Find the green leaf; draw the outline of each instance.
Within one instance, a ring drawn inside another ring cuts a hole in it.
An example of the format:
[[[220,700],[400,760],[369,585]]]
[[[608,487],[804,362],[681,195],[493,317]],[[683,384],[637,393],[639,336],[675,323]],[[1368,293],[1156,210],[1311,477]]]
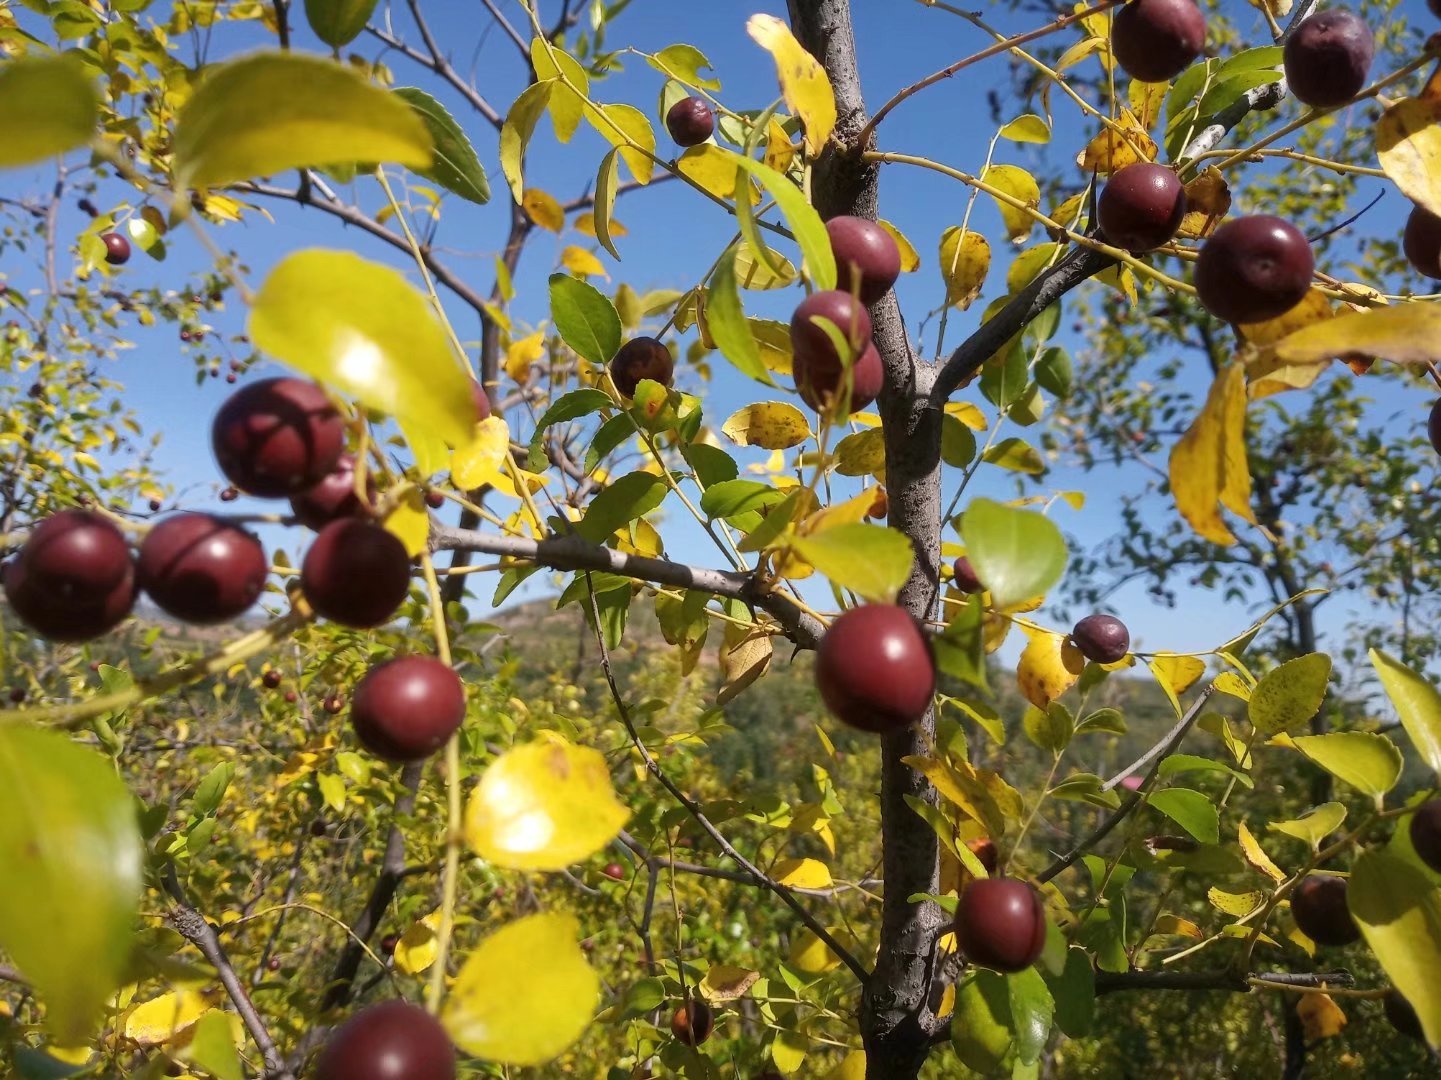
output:
[[[910,574],[914,553],[910,540],[903,534],[886,526],[858,523],[838,525],[808,537],[796,537],[791,541],[797,553],[839,587],[851,590],[864,599],[875,602],[891,602]]]
[[[613,400],[604,392],[591,386],[569,392],[553,402],[537,422],[529,447],[527,467],[531,472],[540,472],[545,466],[547,460],[543,445],[545,432],[554,425],[594,413],[614,405]],[[626,433],[635,430],[629,421],[621,417]]]
[[[556,82],[552,80],[533,83],[520,94],[508,112],[502,126],[499,153],[502,171],[507,179],[516,203],[522,202],[524,192],[523,175],[523,162],[526,150],[539,118],[544,112]]]
[[[210,187],[298,168],[364,162],[392,162],[418,170],[432,167],[434,144],[426,125],[408,104],[365,79],[352,67],[317,57],[288,52],[257,54],[214,67],[180,111],[174,135],[174,172],[179,186]]]
[[[955,416],[948,414],[942,414],[942,432],[941,455],[944,463],[954,468],[965,468],[975,459],[977,446],[974,434]],[[867,429],[867,433],[874,432],[883,444],[883,435],[880,429]]]
[[[1067,777],[1052,787],[1048,793],[1050,797],[1064,800],[1079,801],[1102,807],[1115,808],[1120,805],[1120,795],[1114,790],[1103,790],[1103,779],[1094,773],[1077,773]]]
[[[592,499],[577,529],[582,536],[595,543],[604,543],[617,530],[659,506],[669,489],[664,480],[650,473],[637,471],[621,477],[605,488]]]
[[[713,91],[721,88],[721,80],[702,77],[699,71],[713,68],[710,61],[700,50],[688,44],[677,44],[666,47],[647,59],[647,63],[656,70],[691,86]]]
[[[984,969],[972,969],[972,973],[958,986],[951,1029],[951,1040],[958,1059],[969,1068],[983,1075],[990,1075],[999,1067],[1011,1049],[1013,1038],[1012,1010],[1008,985],[1004,976]]]
[[[1061,400],[1070,396],[1074,382],[1074,372],[1072,360],[1068,352],[1059,346],[1052,346],[1044,350],[1034,365],[1033,374],[1038,385]]]
[[[984,612],[980,597],[970,597],[964,606],[952,618],[942,633],[932,638],[938,669],[963,681],[982,688],[988,687],[984,647]]]
[[[716,147],[720,153],[731,158],[738,167],[744,169],[759,182],[775,200],[802,252],[807,272],[814,286],[820,290],[834,289],[837,280],[835,262],[828,235],[819,214],[811,205],[802,191],[786,177],[760,162],[752,160],[722,147]],[[742,190],[739,198],[746,197]]]
[[[1017,1056],[1024,1065],[1037,1061],[1049,1035],[1054,1011],[1054,1002],[1042,974],[1033,966],[1021,972],[1008,975],[1007,980]]]
[[[1441,772],[1441,694],[1431,682],[1382,651],[1371,648],[1369,656],[1382,684],[1418,754],[1434,772]]]
[[[611,235],[611,225],[618,180],[618,158],[619,148],[614,147],[604,156],[598,170],[592,214],[592,220],[596,238],[611,256],[619,261],[620,257]]]
[[[603,367],[619,349],[621,342],[621,325],[619,316],[611,300],[590,284],[564,273],[556,273],[549,278],[552,318],[557,330],[566,345],[587,361]]]
[[[192,813],[201,816],[209,815],[217,810],[235,772],[235,765],[229,762],[222,762],[214,767],[201,781],[197,787],[192,804]]]
[[[431,167],[415,170],[420,174],[460,197],[475,204],[485,204],[490,200],[491,192],[487,176],[474,148],[458,123],[438,101],[422,90],[411,87],[399,87],[391,92],[403,99],[418,115],[428,130],[434,143],[434,158]]]
[[[377,5],[378,0],[305,0],[306,17],[312,29],[321,40],[336,49],[345,46],[361,34]]]
[[[988,586],[994,607],[1001,609],[1042,596],[1061,578],[1068,556],[1065,540],[1055,524],[1038,512],[1010,507],[987,499],[976,498],[962,516],[960,531],[970,560],[978,576]]]
[[[1124,718],[1118,710],[1111,708],[1102,708],[1089,714],[1075,724],[1075,734],[1092,733],[1102,733],[1118,735],[1126,735],[1127,729]]]
[[[1403,767],[1401,750],[1386,735],[1364,732],[1335,732],[1321,735],[1296,737],[1291,741],[1304,756],[1339,779],[1367,795],[1378,797],[1390,791],[1398,781]]]
[[[1381,851],[1366,851],[1356,859],[1346,891],[1347,906],[1361,928],[1367,943],[1394,987],[1413,1005],[1430,1046],[1441,1046],[1441,983],[1435,976],[1441,968],[1441,892],[1419,868]]]
[[[1013,437],[1003,440],[987,449],[983,455],[984,461],[1003,468],[1032,475],[1038,475],[1046,471],[1046,466],[1039,452],[1027,442],[1019,438]]]
[[[218,1080],[243,1080],[244,1074],[236,1048],[230,1020],[232,1014],[218,1010],[205,1013],[194,1027],[184,1057]]]
[[[1318,848],[1323,840],[1338,829],[1346,817],[1346,807],[1339,802],[1329,802],[1320,805],[1299,818],[1267,823],[1267,831],[1281,833],[1306,842],[1313,848]]]
[[[1019,398],[1028,383],[1028,358],[1018,335],[999,359],[993,356],[983,367],[979,383],[982,394],[992,403],[1003,411]]]
[[[1034,706],[1029,707],[1023,717],[1023,729],[1028,739],[1040,749],[1057,755],[1067,746],[1073,734],[1073,719],[1068,709],[1060,702],[1052,702],[1048,708],[1043,710]]]
[[[40,162],[85,144],[96,134],[99,117],[95,89],[82,67],[72,56],[23,58],[0,67],[0,167],[11,167]]]
[[[1054,1001],[1056,1025],[1064,1034],[1074,1039],[1083,1038],[1090,1032],[1096,1005],[1094,970],[1085,949],[1072,945],[1067,951],[1064,969],[1061,976],[1046,979]]]
[[[1268,737],[1292,730],[1310,720],[1319,710],[1324,699],[1332,665],[1328,655],[1313,653],[1286,662],[1263,677],[1253,691],[1249,704],[1249,719],[1255,727]]]
[[[142,890],[144,852],[132,798],[107,759],[56,732],[11,723],[0,727],[0,866],[4,866],[5,886],[0,892],[0,946],[35,987],[46,1008],[46,1022],[61,1046],[76,1046],[89,1037],[106,1000],[124,982]],[[57,932],[57,918],[64,918],[63,932]]]
[[[448,338],[428,299],[395,270],[348,252],[313,249],[291,254],[273,268],[256,297],[249,320],[249,333],[256,346],[303,372],[360,400],[364,405],[427,428],[457,447],[470,439],[476,423],[471,380],[455,358]]]
[[[1216,807],[1200,792],[1182,788],[1169,788],[1150,794],[1148,800],[1150,805],[1173,820],[1195,839],[1206,844],[1219,844],[1219,817]]]
[[[772,381],[763,363],[750,325],[745,316],[735,275],[734,260],[728,253],[719,259],[708,289],[705,310],[706,326],[720,351],[736,368],[748,377],[769,385]]]
[[[710,519],[721,518],[731,519],[744,514],[764,509],[784,501],[787,496],[776,488],[760,482],[742,479],[732,479],[713,484],[703,492],[700,506]]]
[[[624,1000],[624,1017],[631,1018],[641,1016],[661,1006],[666,999],[665,984],[658,978],[645,978],[638,981],[627,990]]]

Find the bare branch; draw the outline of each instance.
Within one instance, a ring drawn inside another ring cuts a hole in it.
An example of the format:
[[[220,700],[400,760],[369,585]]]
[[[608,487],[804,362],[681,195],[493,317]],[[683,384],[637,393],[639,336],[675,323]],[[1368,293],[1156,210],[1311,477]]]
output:
[[[1226,970],[1192,972],[1147,970],[1117,973],[1098,971],[1096,975],[1096,995],[1133,990],[1178,990],[1191,991],[1224,990],[1248,994],[1255,988],[1250,981],[1253,977],[1278,986],[1301,987],[1319,987],[1323,985],[1340,988],[1348,988],[1354,985],[1354,977],[1346,970],[1316,973],[1294,973],[1288,972],[1248,974]]]
[[[415,0],[409,0],[409,6],[428,53],[421,53],[392,34],[372,27],[367,27],[367,32],[387,46],[435,73],[454,89],[498,131],[503,125],[504,119],[474,87],[461,76],[441,52]]]
[[[526,41],[491,0],[482,0],[483,4],[496,22],[516,46],[526,63],[530,63],[529,45]]]

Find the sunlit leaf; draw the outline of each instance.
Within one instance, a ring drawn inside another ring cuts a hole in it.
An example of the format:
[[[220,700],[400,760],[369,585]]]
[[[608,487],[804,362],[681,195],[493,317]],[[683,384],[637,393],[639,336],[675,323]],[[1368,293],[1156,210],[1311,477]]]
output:
[[[348,44],[361,34],[377,5],[378,0],[305,0],[305,10],[307,21],[318,37],[327,44],[338,49]]]
[[[761,402],[746,406],[732,414],[721,427],[722,433],[740,446],[757,446],[769,450],[786,449],[804,442],[812,435],[803,413],[792,404],[785,402]]]
[[[1403,99],[1390,106],[1377,121],[1375,129],[1376,151],[1380,166],[1406,197],[1435,215],[1441,215],[1441,129],[1437,123],[1441,116],[1437,103],[1420,97]]]
[[[1310,720],[1319,710],[1324,699],[1332,668],[1330,657],[1320,653],[1312,653],[1286,662],[1264,676],[1252,691],[1248,707],[1249,719],[1266,737],[1290,731]]]
[[[1065,539],[1055,524],[1039,512],[1006,506],[989,499],[973,499],[962,517],[961,530],[967,553],[978,576],[986,585],[996,608],[1003,609],[1044,595],[1061,578],[1068,555]]]
[[[1399,779],[1404,764],[1400,750],[1386,735],[1366,732],[1332,732],[1327,734],[1295,737],[1289,740],[1304,756],[1339,779],[1367,795],[1377,797],[1390,791]]]
[[[1041,712],[1075,683],[1085,665],[1085,659],[1064,634],[1026,629],[1029,641],[1021,655],[1016,672],[1018,689]],[[1068,723],[1062,737],[1033,738],[1042,749],[1057,751],[1064,747],[1072,734]]]
[[[1046,120],[1036,114],[1024,114],[1000,127],[998,135],[1002,138],[1021,143],[1043,144],[1049,142],[1051,137],[1051,129]]]
[[[1316,849],[1324,839],[1338,829],[1346,817],[1346,808],[1342,803],[1328,802],[1316,807],[1299,818],[1268,823],[1266,830],[1279,833],[1304,841]]]
[[[1254,524],[1255,518],[1250,506],[1251,482],[1245,448],[1246,398],[1243,367],[1231,363],[1217,375],[1201,413],[1171,451],[1168,474],[1178,510],[1198,534],[1215,543],[1229,546],[1237,540],[1219,513],[1223,507]]]
[[[1003,164],[987,166],[981,176],[981,180],[1024,204],[1034,207],[1039,206],[1040,190],[1035,178],[1028,172],[1018,166]],[[1013,241],[1022,240],[1031,233],[1035,223],[1034,218],[1016,206],[997,198],[996,203],[1009,237]]]
[[[597,366],[604,366],[621,346],[621,328],[619,316],[611,300],[590,284],[559,272],[549,278],[552,320],[563,341],[581,357]]]
[[[770,383],[751,324],[746,318],[738,290],[734,260],[722,257],[713,274],[706,296],[705,318],[706,326],[718,349],[742,373],[761,382]],[[808,428],[802,417],[801,428],[808,432]]]
[[[1205,844],[1217,844],[1219,840],[1219,822],[1217,808],[1200,792],[1182,788],[1169,788],[1151,793],[1147,798],[1148,804],[1173,820],[1195,839]]]
[[[1381,850],[1364,851],[1354,862],[1346,894],[1347,904],[1373,953],[1391,983],[1414,1008],[1431,1047],[1441,1046],[1441,983],[1434,977],[1441,968],[1441,892],[1420,868]]]
[[[218,1001],[217,995],[189,989],[180,989],[132,1006],[124,1014],[122,1029],[126,1038],[143,1046],[154,1046],[168,1042],[177,1034],[196,1024],[204,1015],[214,1009]]]
[[[833,883],[830,871],[826,864],[815,859],[802,858],[782,860],[774,865],[771,871],[772,876],[778,883],[794,888],[802,888],[817,889],[830,887]]]
[[[99,118],[96,91],[80,64],[68,56],[40,57],[36,56],[8,62],[0,68],[0,168],[40,162],[83,145],[96,135]]]
[[[801,46],[785,21],[772,15],[752,15],[746,25],[748,34],[774,57],[781,90],[789,110],[804,122],[807,155],[812,158],[818,155],[829,139],[837,119],[836,101],[829,79],[820,63]]]
[[[902,533],[884,526],[869,524],[842,524],[813,535],[793,538],[792,543],[797,553],[839,587],[851,590],[862,599],[879,602],[891,602],[909,576],[915,553],[908,538]]]
[[[749,969],[726,965],[713,965],[707,971],[699,986],[700,993],[708,1001],[715,1003],[734,1000],[741,997],[756,983],[760,976],[759,972]]]
[[[1429,680],[1378,649],[1371,649],[1368,656],[1413,745],[1423,761],[1435,772],[1441,772],[1441,694]]]
[[[979,294],[989,271],[991,254],[988,241],[976,232],[952,225],[943,232],[939,252],[939,267],[946,290],[946,302],[965,310]]]
[[[507,179],[515,202],[521,203],[524,195],[523,164],[526,151],[538,120],[546,108],[556,83],[552,81],[533,82],[520,94],[507,113],[501,130],[499,154],[502,171]]]
[[[547,103],[557,140],[565,144],[572,138],[582,119],[586,97],[589,91],[589,79],[582,65],[557,44],[547,39],[535,37],[530,44],[530,59],[537,81],[553,81],[553,89]]]
[[[401,936],[394,950],[393,957],[397,969],[407,974],[418,974],[428,969],[434,962],[438,954],[438,942],[437,931],[439,926],[440,914],[437,910],[411,924]]]

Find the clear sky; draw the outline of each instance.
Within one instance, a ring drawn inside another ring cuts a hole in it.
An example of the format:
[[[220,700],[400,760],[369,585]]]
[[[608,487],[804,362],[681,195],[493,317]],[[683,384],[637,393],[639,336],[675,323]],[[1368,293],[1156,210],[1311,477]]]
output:
[[[148,429],[164,433],[160,461],[190,508],[212,507],[219,480],[209,449],[209,418],[230,389],[220,379],[194,383],[194,367],[172,329],[133,328],[134,349],[126,354],[117,372]],[[723,85],[719,95],[732,109],[763,108],[777,95],[773,61],[745,34],[746,17],[761,10],[785,16],[784,2],[713,3],[634,0],[611,29],[608,46],[654,50],[682,41],[704,50]],[[733,234],[734,220],[678,183],[626,195],[615,211],[630,233],[618,241],[623,263],[597,251],[615,283],[624,279],[637,289],[689,287]],[[946,12],[906,0],[854,0],[860,68],[872,110],[897,89],[990,43],[981,32]],[[979,173],[993,129],[986,102],[987,89],[1005,91],[1009,68],[997,57],[933,87],[898,109],[881,128],[881,148],[922,154]],[[446,199],[438,242],[444,258],[484,294],[493,282],[493,260],[505,234],[509,194],[497,163],[497,134],[455,93],[399,55],[388,58],[400,84],[419,84],[439,97],[465,125],[489,174],[495,198],[486,208]],[[911,334],[944,297],[936,265],[938,236],[965,214],[968,189],[934,173],[890,168],[882,178],[882,214],[897,225],[921,252],[922,268],[897,286]],[[266,201],[276,226],[258,218],[218,231],[220,241],[240,252],[254,284],[283,255],[306,246],[346,247],[413,273],[406,256],[315,211]],[[425,6],[433,28],[461,72],[474,72],[478,90],[503,112],[524,85],[525,68],[513,44],[472,1],[445,0]],[[1211,647],[1244,626],[1252,612],[1204,593],[1183,594],[1181,618],[1132,586],[1115,596],[1139,646],[1185,650]],[[1079,513],[1058,505],[1055,518],[1083,547],[1098,545],[1117,528],[1116,495],[1135,486],[1133,474],[1081,473],[1062,462],[1026,493],[1083,488],[1090,498]],[[544,119],[532,145],[526,178],[564,202],[590,185],[607,144],[584,127],[567,147],[558,145]],[[547,317],[547,281],[562,247],[587,238],[536,231],[518,269],[513,316],[522,325]],[[1008,257],[995,205],[984,196],[976,202],[970,225],[992,238],[997,253],[983,297],[966,312],[951,312],[947,350],[977,324],[987,302],[1001,294]],[[120,280],[184,290],[186,275],[204,269],[206,260],[189,233],[175,234],[163,265],[137,252]],[[995,160],[1035,168],[1067,162],[1091,133],[1076,123],[1076,111],[1056,95],[1056,140],[1049,148],[1003,144]],[[705,388],[707,419],[715,426],[742,404],[769,398],[793,399],[787,390],[770,391],[740,376],[715,354],[715,382]],[[621,56],[627,71],[593,86],[598,99],[632,103],[653,116],[662,78],[638,56]],[[717,554],[672,499],[664,509],[668,553],[678,560],[715,564]],[[744,294],[748,313],[786,319],[802,293],[797,289]],[[211,39],[212,60],[267,42],[254,28],[222,26]],[[1012,474],[983,468],[970,493],[1008,499],[1022,492]],[[1406,206],[1393,191],[1367,222],[1399,232]],[[1041,21],[998,4],[986,14],[1004,32],[1029,28]],[[363,209],[374,215],[385,203],[373,180],[362,180],[348,190]],[[44,175],[5,174],[0,194],[43,191]],[[218,333],[242,333],[244,313],[237,303],[211,320]],[[475,317],[460,304],[448,305],[463,339],[479,338]],[[113,179],[103,184],[98,202],[107,209],[134,194]],[[295,47],[323,52],[295,6]],[[396,4],[395,25],[399,37],[420,45],[404,5]],[[1434,21],[1420,0],[1405,0],[1411,22],[1429,31]],[[1255,10],[1235,0],[1227,5],[1232,16],[1264,33]],[[512,0],[499,3],[527,38],[524,14]],[[1388,403],[1419,420],[1428,400]],[[382,46],[364,36],[346,50],[375,56]],[[81,229],[84,217],[67,205],[61,228]],[[935,353],[935,320],[927,323],[924,350]],[[299,530],[284,539],[294,555],[304,542]],[[1064,317],[1062,339],[1075,353],[1085,346],[1069,337]],[[992,411],[974,387],[961,393]],[[740,450],[743,465],[766,455]],[[543,0],[542,11],[552,18],[559,4]],[[671,147],[657,124],[661,153]],[[180,54],[189,63],[197,59],[186,44]],[[2,268],[24,281],[23,267]],[[489,585],[476,589],[478,598],[489,599]]]

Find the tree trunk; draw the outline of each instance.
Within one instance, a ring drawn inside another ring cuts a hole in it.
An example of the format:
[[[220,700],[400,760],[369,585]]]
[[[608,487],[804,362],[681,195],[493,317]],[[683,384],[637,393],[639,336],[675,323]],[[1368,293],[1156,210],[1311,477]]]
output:
[[[936,892],[938,881],[938,843],[932,829],[906,805],[906,796],[934,803],[937,795],[927,779],[902,761],[906,756],[927,754],[933,740],[934,718],[929,713],[919,725],[883,739],[881,809],[885,888],[877,963],[862,1000],[860,1027],[867,1054],[867,1080],[910,1080],[917,1076],[940,1024],[932,1012],[933,990],[938,986],[935,945],[946,920],[937,904],[909,902],[911,894]],[[937,599],[940,550],[940,470],[941,414],[928,400],[935,369],[914,357],[893,292],[871,307],[875,341],[887,374],[879,408],[884,424],[890,524],[910,537],[917,557],[898,601],[919,619],[932,619]],[[874,218],[877,212],[877,166],[860,161],[857,140],[868,118],[860,88],[848,0],[788,0],[793,30],[804,47],[824,65],[835,92],[839,120],[832,143],[818,159],[812,185],[812,200],[824,218],[845,214]]]

